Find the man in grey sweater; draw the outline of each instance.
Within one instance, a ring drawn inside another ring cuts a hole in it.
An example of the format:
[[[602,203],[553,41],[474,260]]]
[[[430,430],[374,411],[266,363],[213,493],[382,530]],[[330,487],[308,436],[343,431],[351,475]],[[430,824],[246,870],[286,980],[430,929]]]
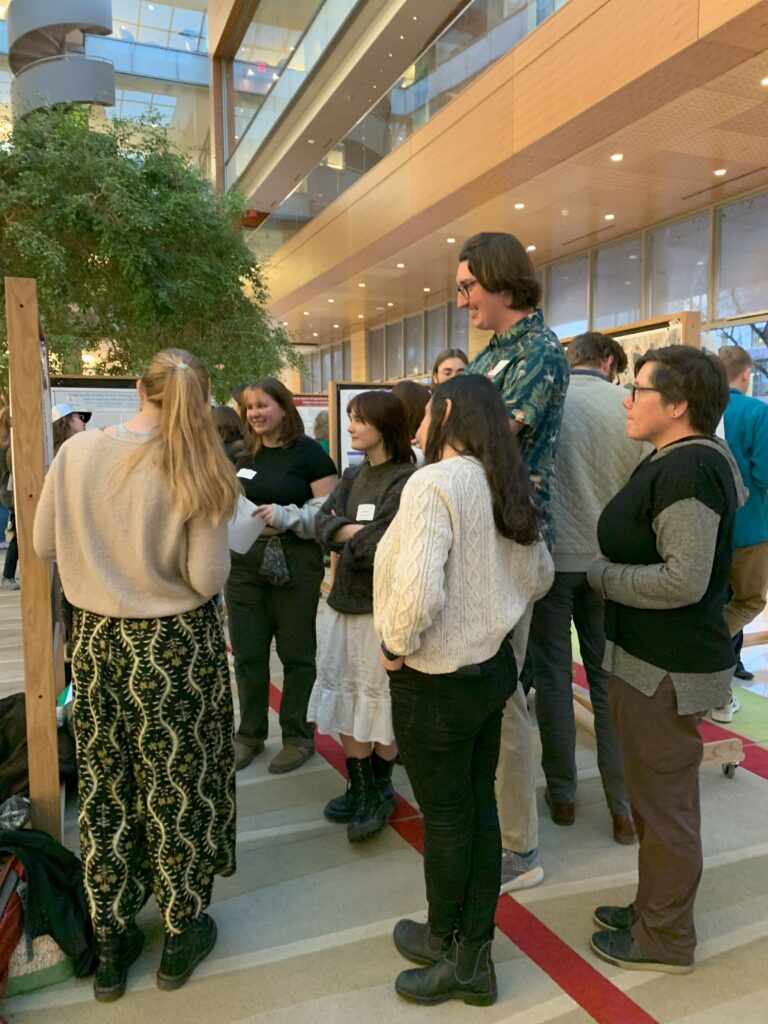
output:
[[[554,823],[565,826],[574,823],[577,776],[575,760],[576,735],[572,691],[571,620],[575,623],[595,716],[598,765],[608,806],[613,818],[613,838],[628,845],[636,840],[624,784],[621,754],[610,716],[607,695],[608,674],[602,667],[605,640],[602,597],[587,584],[586,568],[598,553],[597,522],[604,507],[620,489],[650,448],[630,439],[625,430],[626,415],[621,403],[627,393],[611,383],[627,366],[626,353],[614,339],[592,331],[576,337],[567,348],[571,371],[555,464],[555,484],[550,507],[556,533],[555,581],[550,591],[534,606],[528,650],[536,688],[536,708],[542,746],[542,765],[547,781],[546,799]]]

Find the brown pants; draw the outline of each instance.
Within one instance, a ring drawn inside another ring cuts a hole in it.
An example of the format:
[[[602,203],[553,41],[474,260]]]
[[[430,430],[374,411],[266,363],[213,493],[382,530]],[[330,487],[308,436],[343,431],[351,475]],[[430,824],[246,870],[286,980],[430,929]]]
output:
[[[615,675],[608,680],[611,712],[623,754],[626,787],[639,839],[638,871],[639,879],[634,905],[639,918],[632,929],[633,938],[647,955],[664,962],[691,965],[696,942],[693,908],[702,870],[700,823],[699,770],[703,749],[697,726],[702,714],[678,715],[675,688],[667,675],[650,698]]]
[[[733,592],[730,602],[724,607],[724,617],[730,633],[732,637],[756,618],[766,606],[766,593],[768,589],[768,540],[754,545],[734,549],[729,580]]]

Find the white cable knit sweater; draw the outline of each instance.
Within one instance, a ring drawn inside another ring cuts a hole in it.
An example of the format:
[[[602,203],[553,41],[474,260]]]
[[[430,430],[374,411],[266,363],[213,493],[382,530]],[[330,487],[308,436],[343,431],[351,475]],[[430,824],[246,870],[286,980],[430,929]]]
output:
[[[482,465],[473,457],[453,457],[418,470],[405,485],[398,513],[377,548],[374,570],[374,621],[378,637],[393,654],[405,655],[408,666],[429,674],[450,673],[464,665],[483,662],[495,655],[503,640],[522,615],[528,603],[546,593],[553,580],[553,562],[543,541],[525,547],[501,536],[494,524],[490,491]]]

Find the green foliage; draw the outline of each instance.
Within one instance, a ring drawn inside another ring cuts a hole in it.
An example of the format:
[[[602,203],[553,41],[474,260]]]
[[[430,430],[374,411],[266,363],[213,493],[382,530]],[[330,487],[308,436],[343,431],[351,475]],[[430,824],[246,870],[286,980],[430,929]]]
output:
[[[288,335],[263,312],[266,298],[259,262],[246,245],[237,223],[243,211],[242,199],[235,194],[220,195],[169,139],[166,128],[150,117],[136,121],[108,119],[98,131],[89,125],[89,112],[82,108],[52,108],[15,122],[9,144],[0,150],[0,262],[4,275],[37,278],[40,311],[52,354],[63,372],[82,372],[81,350],[99,350],[103,358],[96,373],[139,373],[155,351],[173,344],[200,356],[212,375],[215,394],[224,398],[232,385],[299,362]],[[6,326],[3,306],[0,335],[4,341]]]

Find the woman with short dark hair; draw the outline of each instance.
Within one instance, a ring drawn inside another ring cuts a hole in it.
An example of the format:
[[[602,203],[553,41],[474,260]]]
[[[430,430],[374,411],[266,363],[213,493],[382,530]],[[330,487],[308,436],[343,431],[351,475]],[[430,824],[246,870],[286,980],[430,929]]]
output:
[[[744,494],[740,474],[729,449],[713,435],[730,395],[723,365],[712,355],[684,345],[648,351],[636,364],[635,383],[625,401],[629,437],[651,443],[655,448],[604,510],[597,525],[601,556],[588,569],[588,581],[605,599],[606,648],[604,666],[610,672],[609,695],[612,716],[623,753],[626,786],[639,839],[639,883],[632,905],[598,907],[593,916],[602,930],[592,936],[591,947],[603,959],[625,968],[687,974],[692,968],[696,936],[692,911],[702,869],[698,772],[703,750],[697,726],[706,709],[724,704],[736,660],[722,612],[727,601],[734,513]]]
[[[394,927],[394,943],[404,957],[426,968],[402,972],[395,983],[398,994],[417,1003],[434,1004],[454,997],[475,1005],[491,1005],[498,995],[490,952],[501,874],[501,839],[494,788],[503,709],[518,679],[509,635],[530,601],[542,595],[553,581],[552,561],[540,536],[541,513],[534,504],[528,471],[523,463],[498,389],[486,377],[459,375],[437,388],[417,434],[428,463],[405,484],[399,512],[378,547],[374,570],[374,620],[390,682],[394,736],[424,819],[426,880],[429,915],[426,925],[403,919]]]
[[[264,377],[245,385],[241,395],[247,423],[246,451],[236,463],[237,475],[246,497],[255,504],[267,527],[245,554],[231,553],[232,568],[225,592],[240,708],[240,724],[235,738],[236,768],[241,770],[263,751],[268,734],[270,678],[270,649],[273,637],[284,672],[280,719],[283,749],[270,761],[269,771],[278,775],[298,768],[314,754],[314,730],[306,717],[308,700],[315,680],[316,636],[315,621],[324,569],[322,552],[314,537],[314,518],[321,503],[337,483],[335,466],[318,442],[305,436],[303,423],[288,389],[274,377]]]
[[[316,722],[320,733],[339,735],[345,751],[349,783],[346,793],[328,803],[323,813],[331,821],[346,823],[349,842],[357,842],[379,832],[395,808],[394,794],[390,780],[395,753],[388,676],[380,664],[373,620],[373,564],[377,545],[396,514],[403,488],[416,467],[402,402],[387,390],[371,390],[355,396],[347,407],[351,447],[365,456],[364,463],[347,468],[340,482],[317,514],[315,532],[323,548],[339,555],[329,600],[329,619],[324,648],[309,706],[308,719]]]

